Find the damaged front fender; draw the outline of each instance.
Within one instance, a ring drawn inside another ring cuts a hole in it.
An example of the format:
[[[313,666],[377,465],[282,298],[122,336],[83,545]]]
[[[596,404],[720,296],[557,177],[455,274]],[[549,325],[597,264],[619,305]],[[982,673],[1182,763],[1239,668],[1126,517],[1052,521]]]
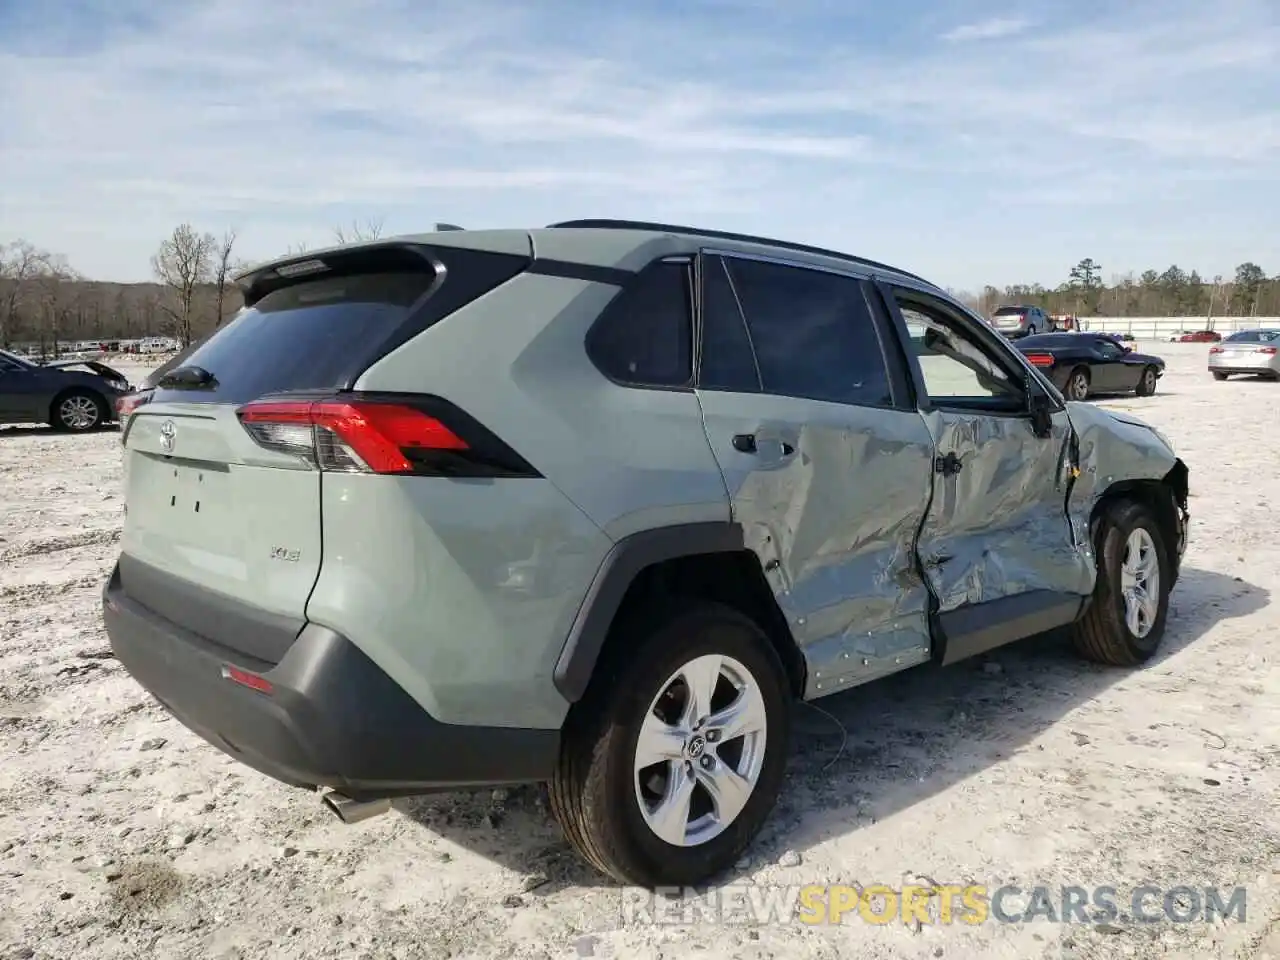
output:
[[[1189,474],[1187,466],[1176,454],[1170,441],[1155,428],[1135,417],[1082,402],[1069,402],[1067,408],[1077,439],[1077,475],[1068,500],[1068,509],[1073,525],[1080,534],[1089,536],[1097,507],[1105,499],[1111,496],[1127,494],[1147,500],[1158,513],[1171,541],[1175,566],[1187,549]]]

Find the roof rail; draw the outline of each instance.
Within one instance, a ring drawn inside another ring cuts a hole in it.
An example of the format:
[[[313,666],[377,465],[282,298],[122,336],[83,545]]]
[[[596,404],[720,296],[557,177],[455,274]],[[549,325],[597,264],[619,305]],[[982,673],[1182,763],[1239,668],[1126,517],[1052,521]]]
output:
[[[583,219],[560,222],[548,225],[548,229],[560,229],[564,228],[634,230],[681,234],[769,246],[841,260],[867,267],[886,270],[930,286],[936,285],[910,272],[876,261],[828,249],[797,243],[744,234],[653,222],[609,219]]]

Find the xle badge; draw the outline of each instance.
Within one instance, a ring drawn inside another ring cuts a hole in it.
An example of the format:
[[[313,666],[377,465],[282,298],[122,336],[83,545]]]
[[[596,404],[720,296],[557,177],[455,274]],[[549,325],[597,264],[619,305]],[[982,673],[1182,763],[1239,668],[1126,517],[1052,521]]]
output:
[[[300,550],[291,550],[284,547],[275,546],[271,548],[270,555],[271,559],[289,562],[297,562],[300,558]]]

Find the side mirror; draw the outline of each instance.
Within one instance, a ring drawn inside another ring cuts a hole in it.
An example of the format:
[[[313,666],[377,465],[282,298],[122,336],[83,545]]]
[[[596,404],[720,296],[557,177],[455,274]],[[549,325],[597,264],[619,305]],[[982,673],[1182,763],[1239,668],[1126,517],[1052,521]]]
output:
[[[1047,438],[1051,435],[1053,404],[1052,398],[1028,374],[1025,383],[1028,407],[1033,434],[1039,438]]]

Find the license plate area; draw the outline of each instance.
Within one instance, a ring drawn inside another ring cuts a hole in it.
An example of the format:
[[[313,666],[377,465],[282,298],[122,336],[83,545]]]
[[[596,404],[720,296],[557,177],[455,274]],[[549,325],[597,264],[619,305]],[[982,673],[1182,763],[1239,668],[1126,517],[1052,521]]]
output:
[[[167,510],[180,515],[186,524],[196,523],[201,519],[207,522],[211,516],[217,518],[222,512],[230,468],[224,465],[171,461],[154,463],[153,469],[159,471],[160,502],[167,504]]]

